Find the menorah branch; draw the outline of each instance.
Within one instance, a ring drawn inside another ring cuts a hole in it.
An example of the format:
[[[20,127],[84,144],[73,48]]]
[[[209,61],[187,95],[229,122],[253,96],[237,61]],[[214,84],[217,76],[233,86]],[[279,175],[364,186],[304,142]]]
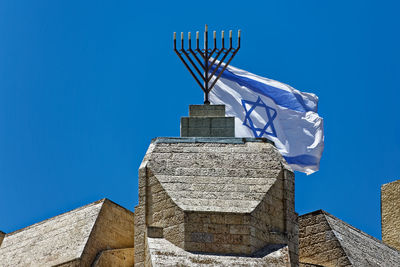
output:
[[[221,32],[221,48],[218,48],[216,37],[216,31],[213,31],[213,43],[212,48],[209,48],[208,27],[206,24],[204,34],[204,43],[203,48],[200,48],[199,31],[196,32],[196,47],[193,51],[191,41],[191,32],[188,32],[187,48],[186,49],[183,31],[181,34],[181,45],[180,49],[177,49],[176,42],[176,32],[174,32],[174,50],[180,59],[201,88],[205,94],[204,104],[209,104],[209,94],[238,51],[240,47],[240,38],[241,33],[239,29],[238,34],[238,39],[236,48],[233,47],[232,32],[230,29],[229,34],[229,49],[225,48],[225,40],[224,31]],[[217,77],[215,77],[218,71],[219,71]],[[221,59],[218,58],[222,55]],[[219,64],[216,64],[217,60]]]

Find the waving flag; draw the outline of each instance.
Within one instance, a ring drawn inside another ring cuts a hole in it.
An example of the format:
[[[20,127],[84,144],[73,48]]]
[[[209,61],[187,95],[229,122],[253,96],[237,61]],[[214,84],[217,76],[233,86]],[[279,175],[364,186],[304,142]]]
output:
[[[318,97],[311,93],[300,92],[288,85],[244,71],[234,67],[228,66],[210,93],[210,104],[226,104],[226,115],[235,117],[235,137],[264,137],[272,140],[287,162],[293,169],[310,174],[318,170],[320,160],[324,146],[323,120],[317,113]]]

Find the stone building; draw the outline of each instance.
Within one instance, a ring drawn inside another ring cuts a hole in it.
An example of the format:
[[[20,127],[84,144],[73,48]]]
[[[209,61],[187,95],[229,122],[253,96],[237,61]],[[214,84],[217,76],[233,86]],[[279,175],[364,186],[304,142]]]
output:
[[[0,245],[0,266],[75,266],[113,266],[107,263],[112,261],[117,267],[119,262],[123,262],[124,266],[134,265],[134,244],[132,236],[134,235],[133,220],[133,213],[106,199],[103,199],[66,213],[57,216],[5,235]]]
[[[139,202],[133,213],[106,199],[101,200],[9,234],[0,232],[0,266],[304,266],[400,266],[400,181],[382,186],[382,230],[383,242],[368,235],[324,211],[320,210],[300,216],[295,212],[294,193],[294,174],[271,142],[262,138],[234,138],[234,118],[225,117],[225,106],[199,105],[189,107],[189,117],[181,118],[181,138],[155,138],[151,143],[139,169]]]

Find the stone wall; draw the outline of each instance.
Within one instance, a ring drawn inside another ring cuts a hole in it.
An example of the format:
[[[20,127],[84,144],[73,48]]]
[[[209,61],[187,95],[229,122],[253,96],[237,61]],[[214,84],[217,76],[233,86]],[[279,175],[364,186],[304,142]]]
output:
[[[105,199],[97,219],[81,257],[81,266],[91,266],[99,252],[110,249],[134,248],[134,214],[130,211],[114,203],[107,199]]]
[[[145,266],[145,262],[147,263],[146,266],[150,266],[150,259],[148,253],[146,253],[147,249],[146,238],[147,240],[147,231],[148,221],[147,214],[149,209],[146,205],[149,197],[147,193],[148,191],[149,180],[147,178],[148,173],[147,166],[151,153],[154,148],[154,144],[150,144],[146,154],[139,168],[138,186],[139,196],[139,204],[135,208],[134,228],[135,228],[134,242],[135,254],[135,266]]]
[[[164,238],[178,247],[190,252],[245,255],[251,255],[272,244],[289,245],[292,266],[296,266],[298,257],[296,236],[297,230],[296,214],[294,210],[294,175],[287,168],[280,154],[269,141],[261,139],[246,140],[241,138],[220,139],[216,138],[158,138],[152,142],[139,169],[139,204],[135,211],[135,266],[142,266],[150,264],[147,239],[157,237]]]
[[[8,266],[12,267],[19,266],[54,266],[67,263],[69,264],[65,266],[74,266],[73,261],[79,258],[91,232],[103,204],[102,200],[46,220],[8,234],[5,237],[0,247],[0,262],[2,266]]]
[[[162,229],[163,237],[164,237],[174,244],[180,247],[184,247],[184,213],[172,200],[152,173],[148,170],[147,180],[148,178],[148,183],[146,193],[147,198],[146,207],[147,218],[146,223],[148,227],[158,227]]]
[[[299,261],[303,263],[307,263],[326,266],[351,266],[351,264],[347,257],[345,252],[337,239],[328,222],[323,211],[316,211],[299,217]]]
[[[166,192],[154,175],[151,170],[151,166],[147,167],[147,158],[155,147],[151,145],[139,170],[139,204],[135,209],[135,226],[136,230],[135,241],[135,266],[140,266],[144,265],[144,262],[149,260],[145,252],[146,250],[146,240],[149,227],[156,227],[161,229],[163,237],[167,238],[172,243],[180,247],[184,247],[184,213],[174,202]],[[153,169],[157,171],[157,165]]]
[[[229,213],[207,212],[187,212],[185,218],[185,249],[189,251],[219,253],[242,254],[252,254],[261,249],[268,244],[290,244],[291,261],[295,264],[298,258],[298,237],[297,216],[294,209],[294,177],[293,173],[285,170],[278,175],[277,179],[254,210],[249,213]],[[263,191],[263,186],[259,185],[251,187],[251,193],[256,194]]]
[[[297,265],[298,261],[298,230],[297,215],[295,211],[294,188],[294,174],[291,172],[286,170],[282,170],[277,179],[264,198],[254,211],[251,214],[250,220],[251,228],[251,234],[250,238],[253,249],[255,251],[262,248],[266,244],[288,244],[291,261],[293,264]]]
[[[400,252],[377,239],[348,224],[325,211],[319,210],[299,217],[300,233],[299,251],[300,253],[300,262],[326,266],[400,266]]]
[[[251,231],[250,218],[249,214],[226,213],[216,212],[187,212],[185,218],[185,245],[184,249],[188,251],[201,252],[228,254],[252,254],[255,250],[251,243],[250,235]]]
[[[381,187],[381,212],[382,234],[382,238],[383,242],[392,247],[400,250],[400,180],[399,180],[386,184]]]
[[[114,249],[106,250],[100,253],[95,261],[92,266],[95,267],[108,267],[112,266],[125,267],[130,267],[134,266],[134,248],[125,248],[123,249]]]
[[[146,229],[145,216],[145,206],[139,204],[139,205],[135,207],[134,227],[135,229],[134,241],[135,255],[134,257],[135,261],[135,266],[144,266],[144,264],[146,257],[145,251],[146,249],[146,245],[145,241],[147,228]],[[139,191],[140,193],[140,188]],[[150,265],[145,265],[148,266]]]

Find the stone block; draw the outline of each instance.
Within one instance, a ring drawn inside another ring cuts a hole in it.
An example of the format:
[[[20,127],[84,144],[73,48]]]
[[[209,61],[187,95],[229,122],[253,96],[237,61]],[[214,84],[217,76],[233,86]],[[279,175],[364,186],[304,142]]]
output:
[[[243,221],[244,217],[243,219],[244,216],[240,214],[227,214],[225,217],[225,223],[228,224],[243,224]]]
[[[206,230],[204,230],[207,226],[207,224],[197,223],[192,223],[186,222],[185,225],[185,233],[198,232],[203,232]]]
[[[223,214],[212,214],[210,217],[210,222],[213,224],[225,224],[225,215]]]
[[[205,224],[203,228],[204,231],[211,233],[220,233],[225,234],[229,233],[229,226],[225,224]]]
[[[226,243],[231,244],[237,245],[239,244],[243,244],[244,239],[243,235],[235,234],[227,234],[225,238],[226,238]]]
[[[189,128],[186,130],[188,138],[189,137],[211,137],[211,129],[209,127],[206,127],[202,128]],[[182,136],[184,136],[183,134]]]
[[[210,135],[208,136],[213,137],[234,137],[235,135],[235,130],[234,125],[233,127],[217,128],[211,128]],[[227,116],[227,119],[231,119],[232,118],[228,118]],[[232,119],[233,120],[233,117]]]
[[[225,105],[191,105],[189,109],[189,117],[181,117],[181,136],[184,137],[234,137],[234,117],[225,117]]]
[[[147,236],[151,238],[163,238],[163,228],[159,227],[155,227],[149,226],[147,229]]]
[[[205,243],[201,242],[193,242],[187,241],[189,242],[185,242],[185,250],[189,251],[193,251],[195,252],[200,251],[204,251],[205,249]]]
[[[209,243],[213,242],[214,238],[213,234],[207,233],[201,233],[193,232],[195,233],[191,233],[191,241],[194,242],[198,242]]]
[[[114,266],[125,267],[129,267],[134,265],[134,248],[125,248],[123,249],[112,249],[101,252],[92,266],[95,267],[105,267]]]
[[[232,234],[241,234],[250,235],[250,226],[248,225],[230,225],[229,228],[229,233]]]
[[[224,117],[225,115],[225,105],[190,105],[189,108],[189,116],[192,117]]]
[[[189,129],[196,128],[208,128],[208,129],[212,127],[211,124],[213,118],[207,117],[189,117],[188,120],[188,125]]]
[[[181,117],[181,136],[184,137],[234,137],[234,117],[217,117],[219,118],[211,117]]]

